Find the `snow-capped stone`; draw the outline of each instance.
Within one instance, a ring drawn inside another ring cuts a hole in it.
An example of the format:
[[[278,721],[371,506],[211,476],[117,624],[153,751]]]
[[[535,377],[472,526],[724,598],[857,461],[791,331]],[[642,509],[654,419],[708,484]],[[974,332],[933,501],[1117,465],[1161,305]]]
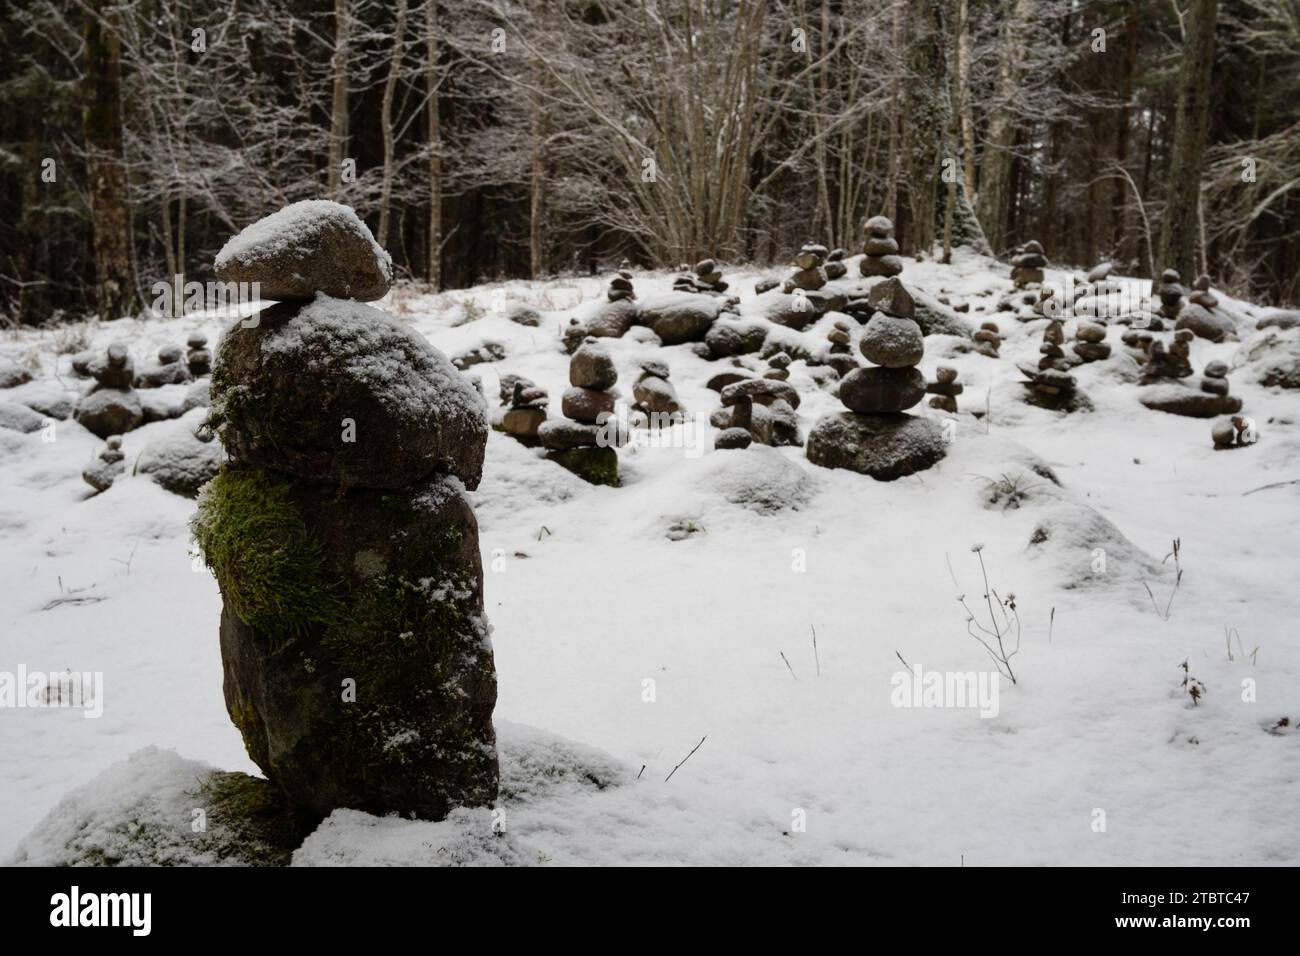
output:
[[[264,310],[256,327],[233,326],[221,340],[212,377],[211,423],[232,457],[312,481],[370,488],[398,488],[440,470],[456,475],[472,490],[480,480],[488,427],[484,400],[474,387],[423,337],[379,311],[358,303],[321,296],[308,303],[284,303]]]
[[[609,389],[616,383],[618,375],[612,356],[606,348],[594,342],[587,342],[577,349],[570,360],[569,369],[569,381],[572,386],[583,388],[600,390]]]
[[[872,318],[864,329],[859,342],[859,348],[866,358],[877,365],[892,368],[900,368],[914,366],[921,361],[924,354],[924,341],[920,327],[913,319],[896,317],[879,311]]]
[[[100,438],[124,434],[143,424],[144,416],[138,393],[133,390],[112,388],[100,388],[80,398],[75,414],[75,421]]]
[[[308,200],[294,203],[246,227],[224,245],[215,259],[215,272],[219,282],[260,283],[261,298],[277,300],[309,300],[319,293],[335,298],[369,301],[381,298],[389,291],[393,276],[392,261],[351,207],[326,200]]]
[[[809,462],[829,468],[845,468],[882,481],[889,481],[929,468],[944,457],[946,448],[941,427],[935,421],[910,415],[864,415],[851,412],[842,412],[825,416],[818,421],[808,436],[806,451]]]
[[[921,372],[913,366],[898,368],[874,367],[855,369],[842,379],[839,386],[839,398],[847,409],[862,414],[884,414],[901,412],[918,404],[924,397],[926,390],[926,382]]]

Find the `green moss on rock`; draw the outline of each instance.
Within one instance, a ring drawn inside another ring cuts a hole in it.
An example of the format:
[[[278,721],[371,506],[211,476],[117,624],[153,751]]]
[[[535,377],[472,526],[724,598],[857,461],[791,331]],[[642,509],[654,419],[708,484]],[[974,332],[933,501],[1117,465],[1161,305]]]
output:
[[[547,457],[591,484],[619,487],[618,456],[614,448],[608,447],[590,446],[551,451]]]
[[[290,481],[269,471],[228,465],[204,488],[192,526],[195,539],[209,567],[214,571],[230,606],[243,622],[278,639],[292,637],[337,619],[341,608],[336,590],[322,577],[320,549],[290,500]]]

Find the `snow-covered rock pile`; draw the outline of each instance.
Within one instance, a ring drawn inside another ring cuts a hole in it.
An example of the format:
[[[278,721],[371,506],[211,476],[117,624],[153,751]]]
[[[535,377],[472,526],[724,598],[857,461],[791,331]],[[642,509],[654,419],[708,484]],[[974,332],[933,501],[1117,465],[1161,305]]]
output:
[[[489,629],[484,613],[477,525],[464,489],[479,486],[487,434],[486,407],[480,394],[421,336],[377,310],[330,292],[376,298],[387,292],[386,260],[353,213],[327,204],[296,204],[249,227],[226,246],[218,266],[291,298],[229,329],[219,344],[212,379],[210,424],[233,459],[202,491],[194,536],[222,588],[221,642],[226,706],[253,760],[294,805],[321,819],[339,807],[441,820],[455,807],[488,805],[497,797],[498,767],[491,719],[497,690]]]

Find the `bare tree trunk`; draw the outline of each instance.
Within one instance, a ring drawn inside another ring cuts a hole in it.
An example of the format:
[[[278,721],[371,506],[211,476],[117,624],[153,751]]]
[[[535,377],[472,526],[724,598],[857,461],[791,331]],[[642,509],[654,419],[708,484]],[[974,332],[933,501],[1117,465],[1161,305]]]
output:
[[[991,113],[980,179],[978,215],[995,254],[1003,252],[1007,239],[1008,204],[1011,200],[1011,176],[1014,143],[1016,138],[1016,113],[1014,101],[1018,91],[1019,77],[1018,65],[1024,60],[1024,30],[1034,15],[1034,0],[1015,0],[1014,8],[1005,24],[999,59],[999,75],[995,106]]]
[[[340,192],[342,163],[345,156],[348,130],[348,54],[350,23],[349,0],[334,0],[335,35],[334,50],[331,63],[332,87],[331,125],[329,139],[328,194],[337,200]]]
[[[117,14],[110,0],[92,0],[85,14],[84,43],[86,62],[83,78],[83,129],[88,175],[87,190],[90,208],[96,269],[97,305],[101,318],[112,320],[129,313],[134,296],[126,175],[123,146],[121,92],[121,42],[115,28]]]
[[[428,123],[430,206],[427,277],[430,288],[436,291],[441,287],[442,217],[441,212],[442,188],[441,148],[437,67],[438,53],[437,0],[427,0],[426,15],[426,47],[427,119]]]
[[[404,50],[407,4],[406,0],[396,0],[394,34],[388,72],[385,84],[380,116],[383,145],[383,166],[379,206],[378,243],[386,249],[388,242],[395,149],[393,123],[393,103]]]
[[[546,161],[545,150],[547,131],[547,120],[540,87],[543,81],[544,71],[540,60],[534,59],[533,68],[533,81],[535,89],[531,92],[530,113],[530,199],[529,208],[530,240],[529,244],[530,254],[529,279],[537,279],[543,271],[543,234],[544,196]]]
[[[1190,281],[1196,269],[1202,158],[1209,120],[1210,84],[1214,56],[1217,0],[1192,0],[1187,16],[1184,50],[1180,73],[1175,129],[1169,172],[1169,185],[1162,223],[1159,261],[1160,269],[1176,268],[1186,281]]]
[[[963,156],[964,188],[968,203],[975,204],[975,135],[970,86],[971,44],[969,25],[968,0],[959,0],[959,11],[956,65],[958,106]]]
[[[1138,32],[1137,0],[1130,0],[1127,6],[1125,23],[1126,37],[1121,88],[1122,105],[1119,112],[1116,145],[1116,164],[1122,168],[1127,163],[1130,131],[1130,106],[1133,95],[1134,77],[1137,60]],[[1114,181],[1112,201],[1113,233],[1112,240],[1112,256],[1122,260],[1127,230],[1125,181],[1118,176]]]
[[[891,102],[888,144],[888,158],[887,189],[884,204],[885,214],[896,222],[899,220],[898,185],[900,162],[900,114],[902,109],[901,70],[896,70],[891,85]],[[902,0],[895,0],[891,24],[891,48],[902,56],[905,33],[905,5]]]

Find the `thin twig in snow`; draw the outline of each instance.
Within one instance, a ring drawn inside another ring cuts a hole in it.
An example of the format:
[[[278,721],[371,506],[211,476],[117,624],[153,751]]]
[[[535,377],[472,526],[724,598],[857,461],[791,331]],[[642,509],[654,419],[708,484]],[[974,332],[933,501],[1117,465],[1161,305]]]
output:
[[[707,738],[706,734],[701,740],[686,756],[679,764],[677,764],[665,779],[666,783],[676,772],[700,747]]]

